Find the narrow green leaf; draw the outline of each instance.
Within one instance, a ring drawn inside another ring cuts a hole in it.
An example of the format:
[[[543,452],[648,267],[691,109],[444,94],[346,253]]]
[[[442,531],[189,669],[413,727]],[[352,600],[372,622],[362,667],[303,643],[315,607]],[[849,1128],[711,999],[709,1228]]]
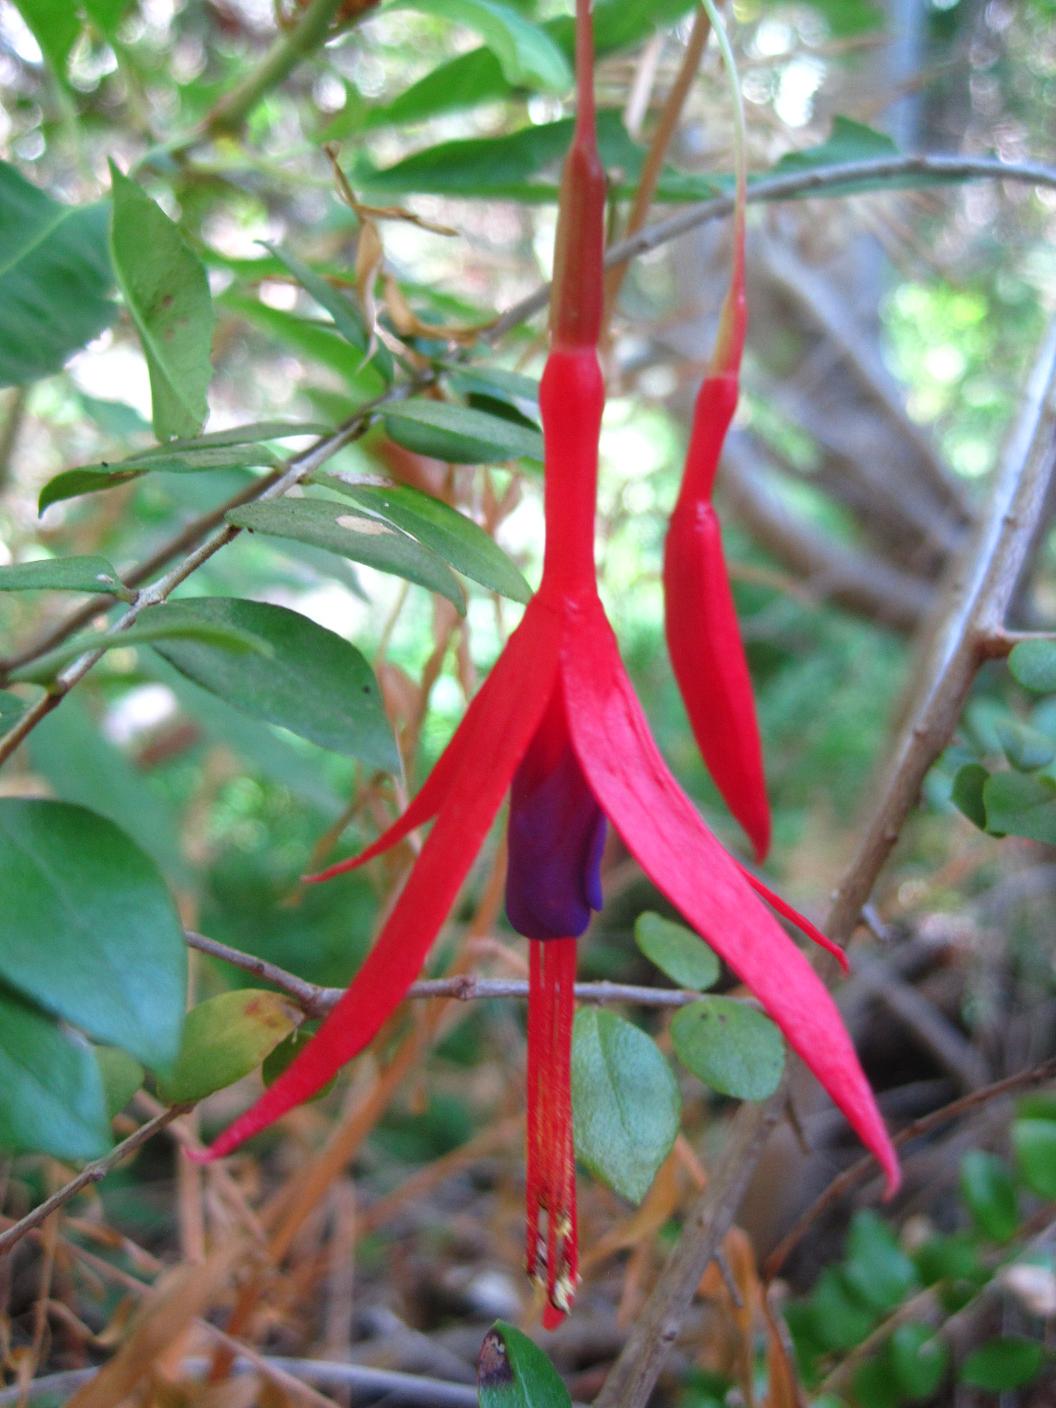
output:
[[[280,994],[268,990],[240,989],[210,998],[191,1009],[186,1018],[183,1040],[175,1067],[167,1078],[159,1083],[159,1094],[168,1104],[195,1101],[240,1079],[259,1066],[270,1052],[292,1032],[294,1020],[289,1001]]]
[[[1014,1121],[1012,1128],[1012,1139],[1018,1165],[1024,1181],[1033,1192],[1048,1200],[1056,1200],[1056,1120],[1041,1118],[1025,1118]]]
[[[1047,766],[1056,756],[1056,745],[1045,734],[1015,718],[1010,718],[998,722],[996,727],[1001,746],[1010,765],[1018,771],[1028,773]]]
[[[334,370],[345,380],[357,401],[367,400],[381,393],[391,381],[391,354],[382,346],[364,365],[362,352],[338,333],[336,328],[266,304],[233,287],[218,296],[217,305],[237,314],[264,331],[269,339],[279,341],[309,359]]]
[[[94,1048],[103,1084],[107,1115],[112,1119],[122,1111],[143,1084],[145,1076],[144,1069],[134,1057],[116,1047],[103,1046]]]
[[[710,996],[677,1011],[672,1021],[671,1033],[674,1049],[679,1058],[697,1077],[717,1091],[741,1099],[764,1100],[778,1088],[784,1064],[784,1043],[778,1028],[766,1017],[754,1008],[728,997]]]
[[[124,176],[111,161],[112,207],[110,246],[114,269],[124,298],[139,333],[150,375],[154,430],[159,439],[197,434],[208,415],[207,393],[212,371],[210,356],[215,317],[205,269],[168,216],[135,182]]]
[[[494,400],[504,400],[511,406],[537,422],[539,415],[539,381],[535,378],[501,368],[452,365],[445,370],[445,382],[454,389],[486,396]]]
[[[542,434],[481,411],[423,398],[412,399],[386,407],[384,415],[385,428],[392,439],[412,450],[449,462],[471,464],[495,462],[525,457],[541,460],[543,455]]]
[[[1018,643],[1009,654],[1009,666],[1014,677],[1025,688],[1039,694],[1056,693],[1056,640],[1034,640]]]
[[[674,982],[684,988],[702,990],[709,988],[719,979],[721,969],[718,957],[700,937],[684,926],[647,911],[637,917],[634,927],[635,942],[642,953]]]
[[[572,72],[564,51],[544,29],[530,22],[514,9],[495,0],[396,0],[387,9],[411,9],[459,24],[477,32],[499,61],[503,75],[509,84],[555,94],[565,94],[571,86]]]
[[[0,1085],[4,1091],[0,1106],[0,1147],[13,1152],[41,1153],[74,1161],[89,1160],[106,1154],[112,1143],[101,1074],[90,1046],[72,1035],[61,1031],[54,1022],[7,991],[0,989]]]
[[[514,1327],[500,1320],[496,1322],[484,1337],[478,1361],[478,1400],[481,1408],[571,1408],[571,1399],[556,1370],[544,1352],[529,1338]]]
[[[983,795],[983,789],[990,775],[988,771],[982,764],[971,762],[961,766],[954,776],[951,792],[951,798],[955,806],[976,826],[982,830],[986,829],[986,811]]]
[[[1034,1380],[1042,1369],[1046,1357],[1044,1348],[1040,1343],[1020,1337],[1009,1336],[990,1340],[970,1353],[960,1369],[959,1377],[961,1382],[970,1386],[994,1392],[1001,1392],[1025,1386]]]
[[[375,517],[353,512],[343,504],[332,500],[286,498],[249,504],[230,511],[226,516],[229,522],[244,529],[309,544],[425,587],[444,596],[453,603],[461,614],[465,614],[465,597],[459,584],[440,556],[398,528]]]
[[[983,788],[988,831],[996,835],[1012,835],[1021,836],[1051,845],[1056,844],[1056,780],[1046,775],[1024,775],[1013,773],[1001,773],[990,777]]]
[[[1011,1171],[1003,1160],[997,1156],[980,1150],[972,1150],[963,1160],[960,1172],[961,1194],[977,1226],[990,1237],[998,1241],[1006,1241],[1016,1233],[1019,1225],[1019,1209],[1017,1192]]]
[[[85,633],[66,642],[11,673],[10,678],[16,682],[49,683],[64,666],[89,651],[120,649],[167,640],[187,640],[200,642],[203,648],[232,653],[242,657],[248,654],[270,656],[270,646],[250,631],[204,617],[198,609],[198,602],[163,603],[145,610],[136,622],[126,630],[113,635],[102,631]]]
[[[96,1039],[129,1052],[152,1068],[164,1069],[175,1059],[183,1019],[186,961],[182,924],[158,870],[138,846],[110,821],[82,807],[36,799],[0,798],[0,978],[39,1006],[79,1027]]]
[[[180,603],[200,620],[215,627],[250,632],[271,647],[271,659],[251,656],[234,657],[193,641],[169,642],[156,646],[161,655],[191,680],[248,714],[279,725],[326,748],[360,758],[371,767],[393,772],[399,771],[399,760],[374,676],[360,652],[335,633],[284,607],[232,598],[209,598]]]
[[[113,320],[117,306],[108,298],[113,282],[106,240],[107,208],[104,203],[75,207],[56,202],[29,182],[11,165],[0,163],[0,385],[23,385],[59,370],[71,354],[101,332]],[[58,0],[57,8],[66,9],[63,0]]]
[[[648,1035],[611,1011],[588,1007],[575,1015],[571,1075],[576,1153],[581,1160],[603,1182],[630,1201],[640,1202],[674,1143],[679,1127],[681,1103],[678,1087],[667,1061]]]
[[[485,531],[470,519],[445,503],[409,486],[353,484],[333,475],[319,475],[318,482],[338,491],[382,521],[390,523],[419,540],[470,579],[513,600],[527,602],[531,596],[531,588],[513,562]]]
[[[103,558],[95,556],[78,556],[67,558],[40,560],[0,568],[0,591],[57,590],[96,593],[128,599],[133,595],[121,582],[113,566]]]
[[[336,331],[351,345],[363,351],[368,347],[369,335],[359,311],[354,303],[331,285],[328,280],[294,255],[277,246],[261,241],[264,246],[281,262],[314,300],[331,315]]]

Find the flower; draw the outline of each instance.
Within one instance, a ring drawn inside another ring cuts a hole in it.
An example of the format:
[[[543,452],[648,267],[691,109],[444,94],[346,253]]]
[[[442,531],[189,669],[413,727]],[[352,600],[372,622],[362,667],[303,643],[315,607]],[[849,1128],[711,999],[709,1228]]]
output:
[[[528,1266],[535,1274],[543,1245],[551,1326],[571,1306],[577,1263],[569,1062],[576,939],[601,901],[597,872],[605,818],[611,822],[648,877],[752,991],[882,1164],[892,1191],[898,1182],[897,1161],[869,1086],[832,999],[813,968],[756,895],[761,894],[827,946],[828,942],[740,867],[714,837],[663,762],[624,668],[597,590],[593,545],[598,445],[605,390],[595,350],[600,319],[604,180],[594,141],[589,3],[578,0],[577,67],[580,83],[576,130],[564,175],[551,320],[551,349],[539,391],[545,447],[546,547],[541,585],[438,763],[404,813],[368,849],[312,878],[320,881],[367,862],[427,821],[434,822],[406,882],[363,966],[312,1040],[259,1100],[218,1138],[205,1157],[222,1156],[315,1092],[370,1042],[413,983],[508,791],[512,788],[507,904],[511,919],[531,940],[528,1031]]]

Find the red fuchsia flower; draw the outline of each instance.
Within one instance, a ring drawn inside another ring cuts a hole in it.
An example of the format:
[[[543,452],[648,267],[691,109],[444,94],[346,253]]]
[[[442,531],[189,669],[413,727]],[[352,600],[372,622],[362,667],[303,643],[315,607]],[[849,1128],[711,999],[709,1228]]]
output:
[[[724,441],[738,403],[740,370],[746,330],[745,265],[744,261],[746,185],[743,112],[732,57],[720,18],[708,4],[713,28],[722,48],[736,107],[736,190],[733,239],[733,265],[711,367],[698,392],[681,488],[669,525],[664,556],[665,624],[670,658],[695,737],[709,771],[729,807],[749,837],[760,862],[770,847],[770,815],[754,700],[723,552],[721,527],[712,503],[712,490]]]
[[[545,1325],[554,1326],[572,1306],[578,1261],[570,1085],[570,1057],[576,941],[601,903],[599,863],[607,818],[647,875],[743,980],[832,1096],[887,1173],[889,1189],[898,1186],[897,1161],[879,1112],[832,999],[804,956],[753,892],[749,879],[713,836],[664,764],[626,674],[597,592],[593,544],[598,440],[605,392],[595,350],[601,316],[604,184],[594,133],[591,25],[588,0],[577,6],[578,121],[563,180],[551,321],[551,347],[539,395],[545,440],[546,548],[541,586],[435,768],[401,817],[370,848],[313,878],[322,880],[362,864],[432,819],[433,825],[379,937],[356,977],[317,1033],[282,1076],[213,1145],[204,1157],[221,1157],[314,1093],[371,1041],[415,980],[509,789],[511,793],[507,909],[513,926],[530,939],[527,1098],[527,1264],[548,1295]]]

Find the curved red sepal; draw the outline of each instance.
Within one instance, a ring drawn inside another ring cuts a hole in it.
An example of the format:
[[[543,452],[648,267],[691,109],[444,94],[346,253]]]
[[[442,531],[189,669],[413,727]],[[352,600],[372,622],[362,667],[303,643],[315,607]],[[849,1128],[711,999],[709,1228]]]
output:
[[[760,878],[741,866],[742,874],[755,891],[773,908],[783,917],[800,930],[806,937],[836,958],[845,974],[850,972],[850,965],[845,951],[812,922],[781,897],[769,888]]]
[[[526,675],[535,675],[533,628],[527,614],[510,637],[502,653],[483,684],[474,696],[461,722],[427,778],[402,814],[366,849],[305,879],[306,883],[319,883],[359,867],[398,844],[417,828],[433,819],[444,804],[464,769],[472,766],[481,730],[487,727],[488,714],[495,696],[503,697],[521,690]]]
[[[889,1195],[900,1184],[897,1158],[871,1090],[831,996],[801,952],[752,892],[739,868],[707,828],[661,758],[621,662],[615,640],[599,601],[579,603],[577,629],[569,632],[560,657],[571,735],[584,772],[602,807],[647,875],[748,986],[843,1112],[886,1172]]]
[[[752,686],[724,560],[720,526],[712,506],[702,500],[680,500],[669,525],[664,556],[665,625],[669,655],[695,737],[707,767],[730,810],[749,836],[760,862],[769,850],[771,821]]]
[[[516,767],[540,721],[556,676],[560,621],[552,612],[529,607],[520,628],[530,646],[517,652],[520,668],[500,674],[501,688],[489,690],[487,707],[474,734],[474,752],[449,786],[441,810],[397,902],[360,971],[315,1036],[261,1098],[196,1159],[203,1162],[223,1156],[316,1092],[375,1036],[414,981],[501,804]]]

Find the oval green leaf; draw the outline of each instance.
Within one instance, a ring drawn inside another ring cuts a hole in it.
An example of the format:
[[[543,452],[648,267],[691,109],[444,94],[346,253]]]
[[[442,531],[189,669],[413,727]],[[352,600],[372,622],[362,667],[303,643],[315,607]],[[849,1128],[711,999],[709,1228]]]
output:
[[[959,1377],[962,1382],[970,1386],[995,1392],[1010,1390],[1027,1385],[1038,1375],[1045,1361],[1045,1350],[1039,1342],[1020,1337],[1009,1336],[993,1339],[971,1352],[961,1367]]]
[[[457,570],[484,587],[516,601],[527,602],[531,596],[531,588],[519,570],[506,554],[482,528],[457,510],[425,493],[408,486],[351,484],[333,475],[320,475],[319,482],[338,491],[381,520],[392,524],[410,534],[438,554]]]
[[[160,440],[197,434],[208,415],[207,393],[212,371],[210,356],[215,317],[206,272],[200,260],[186,244],[177,226],[135,182],[124,176],[111,161],[112,201],[110,252],[118,283],[138,332],[147,362],[151,387],[154,431]]]
[[[408,8],[459,24],[478,33],[498,60],[504,77],[510,85],[556,94],[566,94],[572,82],[572,71],[563,51],[547,31],[530,22],[509,5],[493,0],[396,0],[388,9]]]
[[[242,630],[262,639],[273,652],[268,660],[254,655],[237,657],[191,640],[156,644],[157,652],[190,679],[247,714],[281,726],[325,748],[359,758],[372,767],[391,772],[399,771],[399,759],[372,671],[360,652],[337,634],[284,607],[232,598],[209,598],[179,603],[200,621],[218,628]]]
[[[124,832],[108,820],[80,806],[47,800],[0,798],[0,978],[43,1009],[79,1027],[98,1040],[131,1053],[151,1068],[166,1069],[176,1057],[184,1013],[186,959],[182,925],[169,893],[152,862]]]
[[[159,1095],[169,1104],[195,1101],[240,1079],[259,1066],[272,1050],[290,1034],[295,1024],[289,1000],[270,990],[240,989],[210,998],[193,1008],[187,1015],[178,1059],[170,1075],[159,1083]]]
[[[578,1012],[574,1023],[571,1076],[576,1153],[593,1174],[631,1202],[640,1202],[674,1143],[679,1127],[681,1101],[678,1086],[667,1062],[651,1037],[629,1022],[607,1010],[590,1008]]]
[[[465,598],[461,587],[440,556],[398,528],[376,517],[352,512],[343,504],[332,500],[287,498],[244,505],[226,513],[227,521],[242,528],[311,545],[396,576],[441,594],[453,603],[461,614],[465,614]]]
[[[999,836],[1010,835],[1021,836],[1050,845],[1056,845],[1056,780],[1045,775],[1025,775],[1014,773],[1000,773],[990,777],[983,788],[988,831]]]
[[[968,820],[981,830],[986,830],[986,812],[983,796],[983,789],[990,775],[987,769],[981,763],[971,762],[963,765],[958,769],[953,779],[951,797],[954,804]]]
[[[90,1046],[58,1028],[52,1020],[11,993],[0,990],[0,1081],[4,1093],[0,1105],[0,1147],[13,1152],[42,1153],[69,1160],[89,1160],[106,1154],[112,1142],[101,1074]]]
[[[979,1150],[973,1150],[964,1157],[960,1172],[961,1194],[977,1226],[989,1236],[998,1241],[1005,1241],[1014,1236],[1019,1225],[1018,1197],[1013,1176],[1007,1164],[998,1156]]]
[[[721,969],[718,957],[699,936],[681,924],[669,920],[654,912],[647,911],[637,917],[634,927],[635,942],[642,953],[674,982],[684,988],[704,991],[718,981]]]
[[[946,1375],[950,1358],[947,1346],[937,1338],[932,1327],[911,1322],[896,1329],[889,1343],[889,1356],[895,1380],[902,1393],[913,1401],[929,1398],[936,1393]]]
[[[1024,1181],[1033,1192],[1048,1200],[1056,1200],[1056,1122],[1052,1119],[1023,1118],[1015,1121],[1012,1127],[1012,1137],[1017,1163]]]
[[[1023,641],[1015,646],[1009,656],[1009,666],[1013,675],[1020,684],[1033,692],[1041,694],[1056,693],[1056,639]]]
[[[529,1338],[514,1327],[502,1321],[497,1321],[484,1337],[478,1361],[478,1400],[481,1408],[571,1408],[571,1399],[556,1370],[544,1352]]]
[[[540,433],[486,412],[424,398],[412,399],[386,407],[384,414],[385,429],[392,439],[412,450],[448,462],[470,464],[502,462],[523,457],[541,460],[543,455],[543,441]]]
[[[22,177],[14,167],[0,161],[0,329],[0,385],[23,385],[59,370],[70,355],[100,333],[113,319],[117,306],[108,298],[113,282],[106,242],[107,209],[104,203],[75,208],[55,201]]]
[[[709,996],[678,1011],[672,1020],[671,1033],[675,1052],[686,1067],[705,1083],[721,1093],[741,1099],[760,1100],[767,1098],[778,1088],[784,1064],[784,1043],[778,1028],[765,1016],[754,1008],[728,997]]]
[[[134,1057],[115,1047],[106,1046],[94,1048],[103,1083],[107,1114],[111,1119],[123,1110],[133,1096],[142,1086],[144,1079],[144,1069]]]
[[[1056,755],[1056,745],[1047,735],[1017,719],[1009,718],[997,723],[996,730],[1003,751],[1011,766],[1020,772],[1031,772],[1047,766]]]

